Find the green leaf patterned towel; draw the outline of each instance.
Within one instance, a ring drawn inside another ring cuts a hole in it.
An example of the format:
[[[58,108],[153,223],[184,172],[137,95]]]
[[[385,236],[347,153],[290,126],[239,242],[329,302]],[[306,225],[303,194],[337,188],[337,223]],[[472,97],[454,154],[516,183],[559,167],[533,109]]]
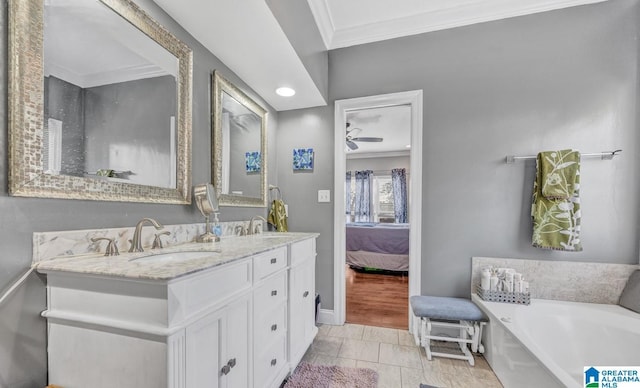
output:
[[[568,200],[574,195],[575,187],[577,183],[576,176],[579,172],[580,153],[572,150],[562,150],[560,151],[554,151],[542,152],[538,154],[537,167],[541,174],[542,194],[546,199],[563,199]]]
[[[580,217],[581,219],[579,192],[580,180],[580,155],[578,151],[569,150],[539,152],[536,162],[536,179],[534,183],[532,208],[533,230],[532,244],[536,247],[567,251],[582,251],[580,236]]]
[[[272,206],[270,211],[268,215],[268,223],[274,226],[278,232],[287,232],[288,230],[286,208],[284,203],[281,199],[277,199],[272,202]]]

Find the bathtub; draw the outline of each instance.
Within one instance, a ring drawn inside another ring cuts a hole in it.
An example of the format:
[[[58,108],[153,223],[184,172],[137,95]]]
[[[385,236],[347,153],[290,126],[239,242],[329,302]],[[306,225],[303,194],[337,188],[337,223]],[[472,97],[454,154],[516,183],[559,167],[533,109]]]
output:
[[[640,315],[617,305],[584,303],[537,299],[533,299],[529,306],[484,301],[474,294],[472,298],[491,320],[484,333],[485,357],[498,377],[506,388],[543,387],[583,387],[583,372],[585,366],[640,366]]]

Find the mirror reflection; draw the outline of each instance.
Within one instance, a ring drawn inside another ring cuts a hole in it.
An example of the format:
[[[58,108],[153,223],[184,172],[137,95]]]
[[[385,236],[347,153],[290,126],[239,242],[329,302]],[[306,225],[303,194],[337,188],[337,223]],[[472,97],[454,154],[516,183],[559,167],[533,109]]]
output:
[[[223,167],[221,193],[251,197],[260,197],[260,187],[261,159],[260,144],[261,120],[260,116],[243,105],[224,91],[222,97],[222,129],[223,155],[222,159]]]
[[[167,188],[176,188],[176,78],[178,74],[178,59],[126,20],[98,1],[76,0],[49,0],[44,4],[44,173],[57,174],[125,182]]]
[[[8,192],[13,196],[155,203],[187,204],[191,202],[192,50],[149,16],[131,0],[9,0],[8,5],[8,155]]]
[[[213,109],[214,113],[213,128],[213,180],[219,199],[220,205],[233,206],[249,206],[262,207],[266,206],[266,111],[228,81],[214,71],[213,78]]]

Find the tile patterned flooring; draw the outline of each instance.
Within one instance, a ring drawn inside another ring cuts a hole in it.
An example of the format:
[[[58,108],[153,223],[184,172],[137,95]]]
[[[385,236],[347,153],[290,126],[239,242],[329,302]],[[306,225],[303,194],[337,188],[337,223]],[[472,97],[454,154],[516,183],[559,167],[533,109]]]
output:
[[[420,383],[449,388],[467,388],[471,387],[502,388],[501,384],[488,364],[482,356],[475,356],[475,367],[470,367],[467,361],[436,357],[429,361],[422,347],[416,346],[412,335],[406,330],[402,330],[353,324],[346,324],[342,326],[320,325],[318,334],[302,361],[316,364],[368,368],[376,370],[379,375],[378,388],[418,388]]]

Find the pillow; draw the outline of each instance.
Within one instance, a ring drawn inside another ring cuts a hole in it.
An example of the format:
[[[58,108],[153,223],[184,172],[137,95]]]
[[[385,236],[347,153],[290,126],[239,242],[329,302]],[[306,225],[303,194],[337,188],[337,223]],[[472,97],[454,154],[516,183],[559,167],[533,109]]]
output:
[[[635,270],[630,276],[628,281],[620,297],[619,305],[636,312],[640,314],[640,270]]]

